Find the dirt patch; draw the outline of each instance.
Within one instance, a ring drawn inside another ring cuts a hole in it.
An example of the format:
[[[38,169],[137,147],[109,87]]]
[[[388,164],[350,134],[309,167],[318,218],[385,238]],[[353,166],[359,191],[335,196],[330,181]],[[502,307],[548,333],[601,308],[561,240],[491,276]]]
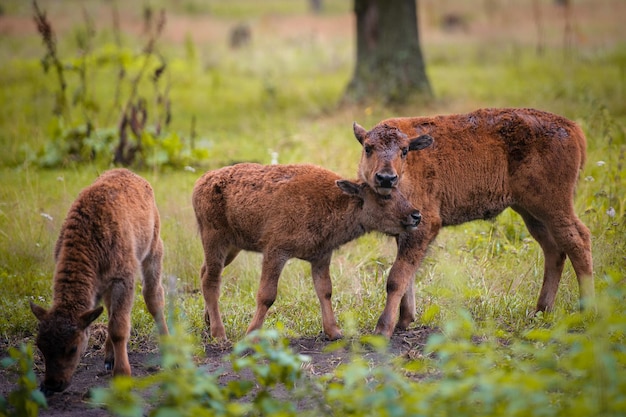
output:
[[[110,374],[104,370],[104,358],[99,335],[92,335],[90,346],[76,371],[69,388],[48,398],[48,409],[41,411],[40,416],[69,417],[101,417],[110,415],[104,410],[95,408],[89,403],[89,393],[92,388],[108,386],[111,378]],[[330,373],[338,366],[349,361],[351,354],[349,349],[341,349],[330,352],[324,350],[330,343],[321,336],[297,338],[290,340],[290,346],[294,351],[308,356],[312,360],[302,368],[311,376],[318,376]],[[389,347],[389,355],[413,358],[421,354],[428,338],[436,329],[425,327],[419,327],[403,332],[396,332],[391,339]],[[219,381],[224,384],[238,377],[224,358],[232,351],[227,345],[208,345],[205,351],[206,356],[198,359],[198,365],[210,372],[219,372]],[[157,372],[159,368],[159,354],[156,346],[145,345],[129,352],[129,360],[132,368],[133,376],[141,377]],[[5,397],[15,388],[15,377],[3,368],[0,372],[0,394]],[[43,376],[45,366],[36,352],[35,369],[38,379]],[[380,355],[375,352],[364,353],[367,360],[375,365],[380,359]],[[6,357],[8,346],[3,344],[0,348],[0,357]]]

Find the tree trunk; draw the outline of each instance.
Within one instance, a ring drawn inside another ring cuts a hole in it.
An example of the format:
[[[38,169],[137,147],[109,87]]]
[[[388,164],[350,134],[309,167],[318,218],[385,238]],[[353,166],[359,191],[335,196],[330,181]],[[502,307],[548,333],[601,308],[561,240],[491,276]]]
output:
[[[354,73],[345,93],[345,100],[360,102],[374,100],[395,103],[405,102],[410,96],[419,95],[430,97],[432,93],[426,73],[419,40],[417,17],[417,0],[354,0],[354,9],[356,20],[357,59]]]

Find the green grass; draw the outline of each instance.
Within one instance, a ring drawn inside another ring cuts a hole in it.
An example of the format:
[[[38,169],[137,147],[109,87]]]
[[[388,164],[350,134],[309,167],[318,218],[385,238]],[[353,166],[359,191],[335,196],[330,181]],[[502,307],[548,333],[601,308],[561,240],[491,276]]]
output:
[[[202,254],[190,200],[193,184],[204,170],[247,159],[269,164],[272,152],[277,152],[280,163],[308,162],[323,165],[347,177],[355,177],[360,149],[350,130],[354,120],[368,128],[385,117],[470,111],[478,107],[505,106],[535,107],[559,113],[580,123],[588,137],[588,160],[576,196],[576,211],[592,231],[596,287],[601,293],[608,273],[624,276],[626,189],[625,89],[626,45],[617,43],[601,48],[580,46],[567,60],[557,47],[537,56],[532,45],[497,42],[444,43],[425,46],[427,68],[436,98],[429,103],[415,102],[393,109],[373,103],[366,106],[341,108],[336,105],[351,75],[353,48],[350,38],[300,38],[293,40],[260,36],[250,49],[230,51],[223,45],[201,45],[190,42],[184,47],[163,41],[162,52],[169,60],[173,129],[187,135],[193,117],[197,119],[198,145],[207,148],[209,157],[195,166],[196,172],[170,168],[159,171],[140,171],[154,186],[161,215],[166,252],[163,275],[166,287],[187,325],[194,333],[206,335],[199,281]],[[54,77],[41,71],[36,39],[26,36],[0,40],[1,55],[18,54],[0,69],[0,144],[0,289],[0,337],[12,340],[32,335],[36,325],[28,306],[29,300],[50,304],[54,244],[63,218],[75,196],[108,166],[102,163],[51,170],[39,169],[34,161],[45,151],[53,103]],[[492,222],[474,222],[443,230],[433,245],[416,278],[418,318],[429,325],[440,325],[458,316],[459,308],[469,311],[477,323],[492,323],[499,329],[518,335],[537,323],[528,317],[538,295],[543,271],[541,251],[516,214],[508,210]],[[334,287],[333,303],[341,326],[353,321],[359,333],[371,332],[385,303],[385,279],[395,256],[394,241],[373,233],[336,251],[331,268]],[[281,276],[278,298],[265,323],[268,328],[281,321],[290,335],[315,336],[321,331],[320,314],[307,263],[292,259]],[[260,256],[242,253],[224,272],[221,306],[228,337],[240,340],[253,314],[260,270]],[[568,263],[559,290],[555,312],[545,319],[558,320],[576,309],[578,293],[575,275]],[[93,98],[107,108],[115,81],[114,71],[93,72]],[[134,341],[153,336],[153,323],[139,295],[133,311]],[[218,16],[241,17],[243,4],[215,3],[211,8]],[[282,13],[303,14],[304,1],[297,6],[276,2]],[[67,58],[75,51],[68,35],[60,41]],[[111,118],[103,111],[96,115],[100,127],[111,127]],[[189,1],[176,6],[189,11],[201,3]],[[110,34],[102,33],[102,49],[111,41]],[[129,49],[142,43],[129,36],[127,40]],[[611,206],[616,216],[606,214]]]

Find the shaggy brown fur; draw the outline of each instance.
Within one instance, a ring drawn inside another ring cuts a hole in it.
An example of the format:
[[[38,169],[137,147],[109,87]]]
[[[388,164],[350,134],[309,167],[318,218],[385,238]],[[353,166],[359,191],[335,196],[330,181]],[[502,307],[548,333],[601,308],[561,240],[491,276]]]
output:
[[[557,115],[532,109],[483,109],[467,114],[389,119],[381,122],[368,132],[355,123],[353,132],[363,147],[358,176],[384,195],[396,186],[421,210],[424,220],[418,232],[400,236],[398,240],[398,255],[388,277],[386,305],[375,331],[390,337],[400,306],[400,315],[396,326],[405,329],[415,318],[413,279],[429,244],[437,235],[442,226],[459,224],[470,220],[492,218],[509,206],[521,215],[529,231],[542,247],[545,259],[543,284],[536,307],[538,311],[550,310],[553,306],[566,256],[570,258],[577,276],[580,291],[581,305],[592,302],[594,294],[590,232],[574,213],[573,196],[578,177],[586,158],[586,139],[580,128],[573,122]]]
[[[419,222],[420,215],[400,192],[396,191],[385,197],[379,196],[367,185],[352,183],[327,170],[311,165],[277,165],[239,164],[206,173],[196,182],[193,193],[193,204],[204,249],[205,259],[201,269],[202,290],[205,300],[205,319],[210,328],[212,337],[225,339],[225,332],[218,306],[222,269],[231,262],[241,250],[255,251],[264,254],[255,316],[247,329],[248,333],[261,327],[268,310],[276,299],[279,276],[286,262],[291,258],[298,258],[310,262],[315,290],[320,301],[324,333],[332,340],[342,336],[334,317],[331,302],[332,287],[329,271],[332,250],[374,229],[391,235],[403,233],[411,234]]]
[[[163,250],[159,232],[160,221],[151,186],[144,179],[125,169],[114,169],[104,173],[93,184],[82,191],[70,209],[61,229],[55,250],[54,297],[52,307],[48,310],[31,303],[32,310],[39,321],[37,344],[45,359],[45,378],[40,388],[46,395],[64,390],[68,386],[88,341],[88,326],[104,311],[102,306],[96,307],[102,298],[109,314],[108,333],[105,348],[105,367],[117,375],[131,375],[127,352],[127,345],[131,328],[130,317],[134,294],[135,275],[140,266],[143,277],[143,297],[162,334],[168,333],[163,311],[164,305],[164,294],[160,279]]]

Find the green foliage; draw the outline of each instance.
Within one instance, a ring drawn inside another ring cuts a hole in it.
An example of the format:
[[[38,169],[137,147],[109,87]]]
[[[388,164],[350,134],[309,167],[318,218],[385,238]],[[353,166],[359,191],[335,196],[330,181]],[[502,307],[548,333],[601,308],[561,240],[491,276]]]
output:
[[[45,397],[42,392],[38,389],[37,380],[33,367],[33,349],[31,344],[23,344],[18,348],[11,347],[8,351],[9,356],[5,357],[0,361],[0,365],[4,368],[10,370],[17,378],[17,386],[13,391],[9,393],[7,399],[0,395],[0,416],[13,416],[34,417],[38,416],[41,409],[47,408],[47,403]]]
[[[434,374],[420,385],[420,401],[430,414],[500,416],[551,416],[622,415],[626,410],[626,358],[623,346],[626,335],[626,318],[624,307],[624,292],[616,281],[613,285],[614,293],[602,299],[602,306],[597,313],[576,313],[557,322],[552,328],[540,327],[527,331],[523,339],[503,340],[493,337],[478,336],[476,325],[468,314],[460,314],[458,321],[446,323],[443,334],[431,337],[425,351],[435,362]]]
[[[280,336],[279,330],[273,330],[264,330],[260,335],[250,334],[241,342],[235,345],[231,357],[233,369],[238,372],[247,369],[251,369],[254,376],[259,382],[262,387],[271,388],[282,382],[289,388],[293,388],[296,382],[301,376],[300,366],[307,358],[301,355],[294,355],[288,347],[288,340]]]
[[[388,354],[389,341],[374,335],[336,342],[329,346],[329,352],[350,349],[349,359],[328,374],[317,377],[304,375],[302,370],[307,358],[293,353],[278,330],[253,333],[237,344],[228,357],[237,378],[221,383],[215,374],[193,364],[189,339],[176,332],[162,344],[163,370],[157,374],[143,378],[114,378],[110,387],[94,390],[93,401],[119,416],[201,415],[239,416],[244,415],[287,416],[303,415],[356,416],[418,416],[441,415],[470,416],[620,416],[626,411],[626,310],[623,273],[603,276],[608,291],[601,298],[597,311],[572,314],[552,324],[538,317],[534,326],[518,338],[476,323],[467,311],[460,311],[456,319],[444,322],[440,333],[431,334],[422,356],[408,361]]]
[[[373,365],[364,360],[363,350],[357,349],[351,362],[339,366],[333,375],[325,376],[324,393],[331,415],[414,416],[444,415],[465,416],[585,416],[593,415],[616,416],[626,413],[626,310],[624,306],[625,293],[622,287],[624,275],[605,276],[610,282],[611,291],[602,301],[597,313],[576,313],[547,328],[538,318],[539,326],[526,332],[522,338],[510,338],[500,332],[480,327],[467,312],[460,311],[456,319],[444,323],[442,333],[431,335],[422,358],[400,364],[385,360]]]
[[[229,359],[238,378],[224,384],[219,384],[218,373],[210,373],[194,364],[191,339],[180,325],[174,325],[171,335],[163,337],[161,345],[162,369],[159,373],[141,378],[115,377],[108,388],[97,388],[92,391],[92,401],[94,405],[104,407],[115,415],[128,417],[153,416],[252,416],[256,415],[295,416],[297,412],[292,395],[281,398],[274,393],[279,385],[293,395],[297,383],[302,377],[301,365],[307,358],[293,353],[288,347],[288,342],[275,330],[254,332],[235,345]],[[251,371],[253,378],[249,380],[245,371]]]
[[[320,381],[322,386],[324,399],[329,415],[338,416],[406,416],[415,415],[415,396],[417,391],[414,383],[404,375],[385,350],[388,346],[388,341],[378,336],[369,336],[354,340],[351,345],[351,357],[349,362],[339,365],[333,373],[323,376]],[[366,358],[366,354],[369,350],[375,353],[375,358],[370,362]],[[336,347],[341,346],[346,342],[341,342]]]
[[[119,165],[156,168],[168,165],[182,167],[207,156],[206,150],[195,149],[192,136],[185,143],[180,134],[170,129],[172,103],[169,97],[169,80],[164,86],[161,80],[169,76],[167,72],[168,63],[158,51],[156,43],[165,22],[164,12],[160,14],[150,33],[141,54],[134,54],[121,45],[119,32],[115,44],[107,43],[97,49],[95,45],[96,31],[89,14],[84,13],[85,24],[74,31],[77,57],[66,59],[60,57],[52,25],[34,2],[36,22],[47,51],[41,62],[45,73],[54,69],[57,86],[54,95],[53,117],[48,133],[50,139],[38,161],[42,167],[54,167],[89,162],[107,165],[114,163]],[[98,87],[97,82],[108,78],[116,80],[114,88],[104,90]],[[115,117],[114,125],[110,125],[111,114]]]

